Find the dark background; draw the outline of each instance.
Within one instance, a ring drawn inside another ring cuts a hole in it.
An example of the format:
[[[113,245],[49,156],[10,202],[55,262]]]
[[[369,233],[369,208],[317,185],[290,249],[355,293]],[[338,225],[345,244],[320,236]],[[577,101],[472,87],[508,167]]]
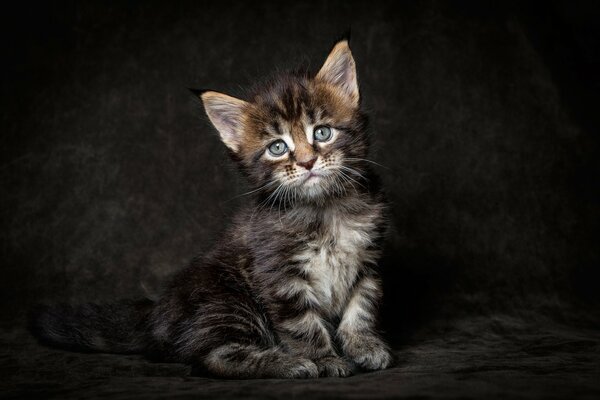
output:
[[[544,2],[389,1],[201,2],[66,2],[23,5],[3,13],[0,173],[2,365],[7,395],[152,397],[162,395],[330,396],[381,397],[391,396],[560,397],[598,396],[600,275],[598,269],[600,80],[599,13],[593,2],[552,1]],[[356,60],[364,106],[371,116],[372,152],[392,203],[392,229],[382,264],[385,285],[384,328],[400,360],[393,370],[341,380],[289,383],[225,382],[191,375],[187,366],[150,363],[139,357],[71,354],[40,347],[23,328],[28,308],[39,302],[109,301],[124,297],[156,296],[167,277],[212,244],[244,198],[234,198],[247,189],[226,156],[223,146],[187,87],[210,87],[233,95],[275,70],[306,64],[317,71],[333,41],[351,26],[351,46]]]

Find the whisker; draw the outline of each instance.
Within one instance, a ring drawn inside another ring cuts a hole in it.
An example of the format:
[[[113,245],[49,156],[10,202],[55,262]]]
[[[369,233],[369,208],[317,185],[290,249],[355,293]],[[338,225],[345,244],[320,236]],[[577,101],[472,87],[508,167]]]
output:
[[[336,176],[333,176],[332,181],[333,181],[333,185],[332,186],[335,192],[334,193],[339,195],[342,196],[343,192],[343,187]]]
[[[252,190],[235,196],[225,201],[226,202],[227,202],[231,201],[240,197],[246,196],[259,191],[270,186],[277,184],[277,181],[271,180],[270,181],[263,185],[257,188]]]
[[[366,177],[362,174],[356,170],[350,167],[345,166],[341,165],[338,167],[341,168],[350,172],[351,173],[356,175],[366,180]]]
[[[358,192],[358,191],[352,182],[353,181],[354,181],[353,179],[349,177],[341,171],[339,171],[340,175],[340,178],[344,180],[344,181],[348,183],[352,186],[354,190]]]
[[[344,177],[364,188],[365,188],[365,186],[353,178],[349,176],[341,170],[337,171]]]
[[[390,169],[392,168],[383,165],[374,161],[362,158],[353,158],[347,157],[349,158],[345,158],[345,160],[352,161],[362,161],[370,163],[386,169]]]
[[[260,203],[258,205],[253,212],[250,218],[251,222],[253,218],[256,213],[262,209],[267,206],[270,201],[270,199],[274,196],[276,197],[278,192],[280,189],[284,184],[285,183],[280,183],[278,187],[264,200]]]
[[[277,201],[281,193],[280,194],[280,189],[282,188],[284,184],[283,183],[275,190],[274,195],[275,193],[275,197],[274,197],[270,207],[269,212],[272,212],[273,207]]]

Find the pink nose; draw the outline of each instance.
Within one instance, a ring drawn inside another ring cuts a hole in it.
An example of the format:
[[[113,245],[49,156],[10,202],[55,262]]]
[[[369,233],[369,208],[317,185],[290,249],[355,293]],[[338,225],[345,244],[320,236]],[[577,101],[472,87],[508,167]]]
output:
[[[313,159],[306,161],[297,161],[296,163],[301,166],[308,170],[311,170],[315,163],[317,159],[318,158],[313,158]]]

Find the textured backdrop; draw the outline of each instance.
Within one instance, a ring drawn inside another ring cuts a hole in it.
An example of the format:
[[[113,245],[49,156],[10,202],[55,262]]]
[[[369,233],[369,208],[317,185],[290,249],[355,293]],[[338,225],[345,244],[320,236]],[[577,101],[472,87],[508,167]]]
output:
[[[441,2],[249,2],[214,1],[182,3],[67,3],[22,7],[3,16],[0,169],[2,277],[0,287],[2,325],[10,328],[22,322],[28,308],[36,302],[107,300],[123,297],[155,296],[166,278],[197,254],[208,248],[244,199],[235,197],[247,189],[227,158],[221,142],[186,87],[210,88],[241,96],[242,88],[276,70],[307,63],[314,71],[323,62],[333,40],[352,27],[351,45],[357,64],[364,106],[370,115],[373,144],[371,159],[377,162],[393,207],[393,227],[382,264],[385,282],[384,324],[389,338],[399,346],[428,332],[462,331],[466,338],[512,333],[538,323],[597,330],[599,313],[598,192],[599,62],[597,12],[590,4],[553,1],[538,9],[533,3]]]

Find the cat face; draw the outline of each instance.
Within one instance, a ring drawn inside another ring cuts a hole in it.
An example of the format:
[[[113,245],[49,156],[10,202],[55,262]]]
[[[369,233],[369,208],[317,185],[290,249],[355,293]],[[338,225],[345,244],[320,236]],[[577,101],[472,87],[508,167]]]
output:
[[[284,201],[311,200],[320,200],[345,194],[359,185],[362,173],[361,160],[366,156],[367,144],[365,133],[366,119],[359,109],[359,95],[355,65],[347,40],[342,40],[336,44],[322,67],[315,77],[299,74],[282,75],[263,87],[247,102],[212,90],[201,94],[208,117],[219,132],[222,140],[255,186],[257,190]]]

